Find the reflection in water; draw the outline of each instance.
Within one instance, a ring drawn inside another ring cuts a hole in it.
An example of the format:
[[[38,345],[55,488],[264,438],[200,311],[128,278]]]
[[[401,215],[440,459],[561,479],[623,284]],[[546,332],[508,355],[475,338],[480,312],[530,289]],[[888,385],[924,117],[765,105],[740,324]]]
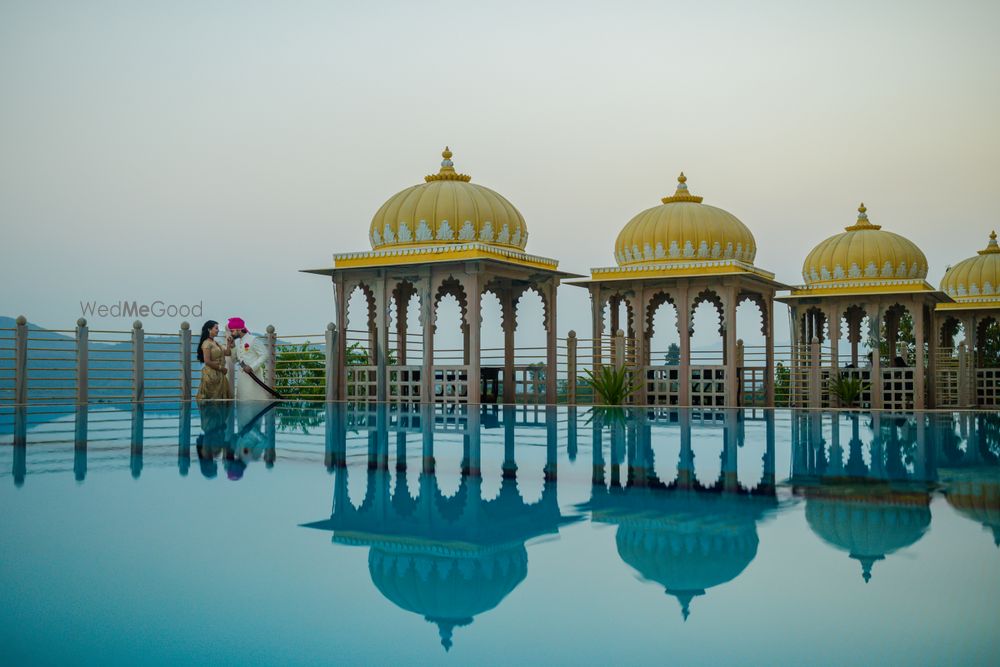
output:
[[[756,525],[778,507],[774,481],[774,413],[766,414],[766,439],[762,479],[752,490],[740,484],[737,477],[737,450],[743,439],[743,416],[735,410],[726,411],[722,433],[721,471],[718,480],[704,485],[694,473],[694,453],[691,447],[691,412],[685,410],[668,415],[668,421],[679,423],[681,447],[674,475],[667,481],[657,473],[651,441],[656,420],[642,414],[631,420],[612,419],[609,425],[612,454],[624,448],[627,456],[626,482],[623,486],[613,468],[611,484],[605,484],[601,425],[594,428],[594,482],[591,499],[580,507],[591,512],[593,521],[617,525],[616,544],[619,556],[646,581],[656,582],[679,601],[684,621],[689,617],[692,600],[709,589],[735,579],[756,556],[758,544]]]
[[[856,414],[830,416],[829,442],[823,436],[824,416],[818,413],[797,416],[793,424],[793,459],[792,482],[795,493],[805,498],[805,514],[809,527],[820,539],[859,562],[864,582],[871,581],[873,564],[921,539],[930,525],[930,478],[932,474],[924,418],[876,414],[864,417]],[[845,419],[850,429],[846,457],[842,443]],[[862,421],[866,422],[865,438],[862,437]]]
[[[941,429],[948,437],[947,459],[943,461],[939,473],[940,479],[945,488],[947,502],[962,515],[982,525],[984,529],[992,533],[994,544],[1000,548],[1000,468],[997,464],[1000,460],[1000,414],[993,413],[976,415],[965,413],[958,420],[958,437],[950,414],[946,416],[949,428]],[[960,444],[964,439],[965,447],[961,449]]]
[[[795,534],[795,540],[820,541],[855,561],[865,582],[897,560],[899,551],[927,540],[933,494],[942,494],[977,541],[980,525],[1000,547],[1000,415],[968,413],[880,414],[779,412],[779,433],[774,413],[542,409],[526,420],[519,408],[458,409],[328,405],[301,406],[214,404],[67,407],[55,415],[22,408],[0,413],[0,437],[11,446],[8,473],[17,488],[33,474],[70,474],[81,483],[97,471],[113,470],[139,478],[147,466],[176,464],[180,476],[190,473],[193,444],[198,468],[205,478],[241,479],[255,460],[274,465],[277,443],[289,459],[325,464],[334,474],[332,510],[328,519],[305,525],[332,532],[334,544],[367,547],[369,575],[379,595],[434,625],[446,650],[458,630],[495,608],[527,578],[529,540],[560,533],[561,527],[588,513],[595,523],[614,525],[617,555],[625,566],[678,600],[684,620],[696,609],[705,617],[711,591],[739,578],[759,555],[759,524],[776,516],[780,497],[799,499],[811,535]],[[436,470],[435,437],[444,431],[461,443],[461,475],[455,493],[443,493]],[[494,431],[503,453],[498,493],[483,497],[482,440]],[[570,473],[593,484],[570,490],[586,501],[561,512],[557,496],[559,451],[564,447]],[[526,503],[518,486],[534,475],[544,480],[539,501]],[[364,500],[353,507],[347,493],[349,475],[364,479]],[[778,457],[791,471],[786,482],[776,482],[775,438],[786,456]],[[362,453],[362,465],[348,467],[348,441]],[[763,458],[747,457],[745,444],[763,445]],[[518,470],[534,451],[545,463]],[[694,440],[709,464],[696,469]],[[586,468],[587,435],[578,443],[578,430],[589,434],[592,461]],[[718,453],[719,475],[697,472],[712,468]],[[663,462],[665,447],[679,453]],[[952,511],[939,501],[934,513]],[[288,428],[276,444],[276,427]],[[418,463],[408,470],[408,456]]]
[[[196,439],[196,451],[202,476],[210,480],[218,475],[217,459],[221,458],[228,479],[234,481],[241,480],[249,462],[263,459],[268,467],[273,466],[276,454],[274,417],[272,411],[280,404],[276,402],[241,402],[208,401],[198,403],[202,432]],[[190,441],[190,437],[183,439],[179,456],[179,468],[182,474],[186,474],[190,458],[189,447],[183,444]]]
[[[333,532],[333,543],[369,547],[369,575],[380,593],[398,607],[421,616],[437,626],[442,646],[447,650],[452,646],[454,628],[470,625],[476,617],[496,607],[527,576],[528,558],[525,542],[540,535],[557,534],[560,526],[578,519],[561,515],[554,476],[547,473],[540,500],[527,504],[519,491],[513,449],[515,410],[506,407],[501,425],[511,445],[504,466],[499,494],[490,500],[483,497],[478,454],[482,414],[474,410],[465,415],[463,433],[464,454],[459,489],[450,497],[440,491],[434,460],[434,416],[428,408],[412,420],[390,419],[389,411],[347,413],[352,428],[367,432],[371,440],[364,500],[355,508],[348,496],[348,472],[344,450],[334,452],[334,497],[330,519],[303,525]],[[412,497],[406,461],[409,436],[419,436],[423,459],[422,472],[417,476],[417,497]],[[388,443],[390,433],[396,437],[396,469],[394,489],[388,468]]]

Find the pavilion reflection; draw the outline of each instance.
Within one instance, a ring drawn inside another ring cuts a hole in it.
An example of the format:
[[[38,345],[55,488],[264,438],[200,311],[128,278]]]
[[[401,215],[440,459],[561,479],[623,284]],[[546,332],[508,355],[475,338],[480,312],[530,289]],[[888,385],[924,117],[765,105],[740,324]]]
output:
[[[1000,548],[1000,413],[960,413],[956,415],[947,414],[938,416],[942,442],[942,454],[939,475],[948,504],[961,515],[979,524],[992,535],[994,544]]]
[[[703,416],[685,409],[668,414],[668,418],[680,425],[680,453],[671,479],[661,478],[657,471],[652,444],[652,430],[657,421],[654,413],[642,413],[627,421],[611,413],[607,422],[594,424],[594,475],[591,499],[578,507],[591,513],[592,521],[617,525],[616,544],[619,556],[644,580],[657,583],[679,601],[684,621],[690,616],[691,600],[739,576],[756,556],[758,544],[757,524],[774,513],[778,505],[775,486],[774,412],[765,413],[766,437],[761,479],[752,489],[737,481],[738,450],[744,439],[743,411],[725,410],[722,434],[721,470],[718,478],[703,484],[695,473],[691,434],[692,416]],[[603,430],[610,430],[612,463],[611,480],[605,480]],[[623,484],[620,476],[621,452],[624,456],[626,478]]]
[[[810,413],[793,416],[793,459],[791,483],[794,493],[805,499],[805,515],[810,529],[824,542],[859,562],[864,582],[870,581],[874,564],[919,541],[928,530],[931,520],[930,502],[936,476],[934,428],[924,415],[897,415],[885,413],[833,415]]]
[[[528,564],[526,541],[544,535],[557,535],[561,526],[579,520],[578,516],[564,516],[559,508],[553,462],[547,460],[541,498],[528,504],[519,491],[514,453],[515,409],[505,405],[501,423],[496,408],[463,408],[456,421],[433,405],[391,410],[382,405],[372,410],[330,405],[328,410],[328,464],[335,474],[331,518],[302,526],[332,532],[334,544],[369,547],[369,573],[376,588],[389,601],[437,626],[442,646],[447,650],[452,646],[454,628],[470,625],[476,617],[498,606],[526,577]],[[491,500],[483,497],[479,450],[480,433],[484,421],[504,429],[505,455],[499,492]],[[439,487],[433,440],[438,428],[462,432],[464,445],[459,486],[454,495],[445,495]],[[351,470],[347,465],[345,433],[349,430],[367,432],[369,442],[367,470]],[[419,439],[423,461],[414,486],[406,463],[409,441]],[[365,496],[358,506],[353,505],[347,492],[350,474],[365,474]],[[390,474],[387,447],[390,435],[395,435],[395,474]]]

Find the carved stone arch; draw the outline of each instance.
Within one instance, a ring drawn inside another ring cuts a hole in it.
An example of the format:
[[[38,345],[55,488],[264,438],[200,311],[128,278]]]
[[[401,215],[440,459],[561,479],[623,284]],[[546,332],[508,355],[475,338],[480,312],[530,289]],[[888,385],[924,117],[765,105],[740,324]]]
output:
[[[948,314],[941,322],[937,337],[938,342],[941,347],[949,348],[953,348],[955,344],[955,337],[958,335],[960,328],[968,339],[968,332],[964,332],[964,325],[961,319]]]
[[[980,364],[985,356],[986,340],[989,328],[994,325],[1000,325],[1000,322],[995,315],[986,315],[977,321],[976,326],[976,335],[974,343],[974,348],[976,353]],[[973,340],[966,344],[972,349]],[[969,337],[967,333],[966,337]]]
[[[678,305],[670,293],[664,290],[660,290],[654,294],[646,306],[645,311],[645,336],[647,340],[651,340],[654,332],[653,320],[660,307],[665,304],[670,304],[674,309],[677,321],[678,335],[680,334],[679,328],[680,324],[679,309]]]
[[[845,308],[841,307],[840,312],[847,325],[846,329],[849,342],[856,343],[861,343],[861,327],[863,320],[869,315],[863,305],[855,304],[851,304]]]
[[[769,326],[770,322],[768,301],[760,293],[741,293],[737,298],[737,308],[745,302],[749,302],[757,306],[760,313],[761,321],[761,332],[766,341],[770,334]]]
[[[390,297],[396,305],[396,313],[397,321],[406,317],[406,312],[402,308],[401,304],[406,303],[407,305],[414,296],[419,296],[416,285],[408,279],[400,279],[391,291]]]
[[[706,288],[697,294],[690,304],[689,316],[690,328],[690,333],[694,334],[694,315],[699,305],[703,302],[707,302],[714,306],[717,312],[719,319],[719,326],[718,333],[724,337],[727,323],[725,319],[725,311],[723,299],[716,291],[710,288]]]
[[[626,335],[631,337],[635,335],[636,327],[637,297],[634,291],[630,290],[617,290],[604,295],[601,311],[606,305],[612,308],[624,301],[626,308]],[[615,335],[616,331],[611,331],[610,335]]]
[[[515,330],[516,328],[516,314],[518,310],[520,300],[526,292],[531,291],[538,295],[542,304],[543,312],[543,330],[549,331],[549,314],[550,310],[549,305],[548,291],[545,286],[537,283],[531,283],[531,284],[519,287],[513,296],[512,300],[515,317]]]
[[[795,325],[798,327],[802,342],[807,343],[811,342],[811,338],[807,336],[807,322],[810,317],[816,317],[819,325],[818,340],[822,342],[828,339],[829,317],[826,310],[822,306],[814,305],[805,309],[802,314],[799,322]]]
[[[896,323],[898,326],[898,322],[904,314],[909,314],[913,319],[914,313],[909,305],[899,302],[894,302],[893,304],[883,310],[883,323],[888,323],[891,318],[897,318]]]
[[[465,289],[461,281],[453,275],[450,275],[441,281],[435,291],[433,313],[433,318],[432,325],[435,332],[437,331],[437,316],[439,301],[445,296],[450,295],[455,297],[458,302],[460,309],[460,313],[461,327],[464,332],[468,325],[468,310],[469,300]]]
[[[349,303],[355,292],[360,289],[365,299],[367,307],[367,320],[365,325],[366,330],[370,331],[375,327],[376,315],[376,299],[374,290],[364,279],[359,279],[345,284],[345,314],[348,319],[344,327],[345,333],[349,328],[350,324],[349,319]]]

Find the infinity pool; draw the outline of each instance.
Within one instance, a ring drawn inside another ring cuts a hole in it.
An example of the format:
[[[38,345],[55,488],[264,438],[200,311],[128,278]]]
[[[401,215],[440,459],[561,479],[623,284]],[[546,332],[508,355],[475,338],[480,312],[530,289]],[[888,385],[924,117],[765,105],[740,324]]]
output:
[[[400,409],[393,406],[215,406],[149,404],[142,406],[47,406],[0,413],[0,661],[4,664],[296,664],[309,663],[442,664],[639,663],[782,665],[890,664],[895,665],[996,664],[1000,659],[1000,414],[887,415],[776,412],[598,411],[581,408]]]

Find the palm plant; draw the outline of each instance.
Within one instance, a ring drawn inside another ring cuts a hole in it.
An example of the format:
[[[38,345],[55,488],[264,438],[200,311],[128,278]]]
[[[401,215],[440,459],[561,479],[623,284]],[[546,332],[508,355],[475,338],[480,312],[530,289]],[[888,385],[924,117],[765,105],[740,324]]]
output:
[[[835,396],[842,407],[855,407],[862,395],[868,388],[869,385],[856,376],[844,374],[839,374],[830,379],[829,386],[831,394]]]
[[[637,391],[639,387],[625,367],[617,367],[605,365],[600,367],[596,373],[590,369],[584,369],[588,381],[602,405],[623,405],[631,395]]]

